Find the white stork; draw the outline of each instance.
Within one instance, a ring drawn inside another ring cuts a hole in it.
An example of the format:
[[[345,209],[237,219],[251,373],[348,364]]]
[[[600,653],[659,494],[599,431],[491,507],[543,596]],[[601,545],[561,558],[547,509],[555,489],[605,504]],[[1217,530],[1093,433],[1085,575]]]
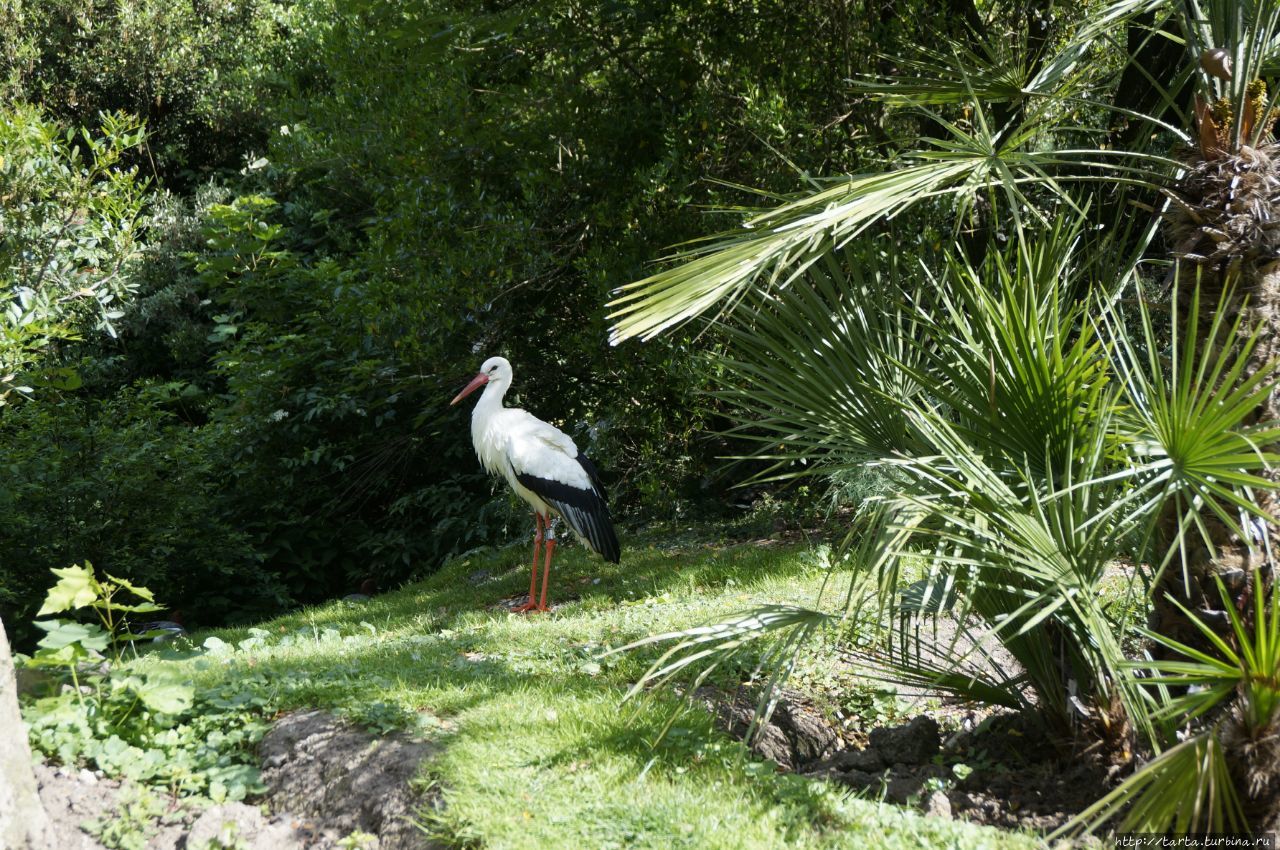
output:
[[[478,388],[486,387],[473,411],[471,428],[474,448],[481,463],[491,473],[504,477],[515,492],[534,510],[536,526],[529,601],[515,611],[547,611],[547,585],[555,544],[554,517],[562,517],[586,546],[613,564],[620,560],[620,547],[612,523],[599,471],[566,434],[522,409],[503,407],[502,400],[513,379],[512,367],[504,357],[491,357],[483,363],[480,371],[450,403],[454,405]],[[537,598],[539,550],[544,540],[545,527],[545,561],[540,602]]]

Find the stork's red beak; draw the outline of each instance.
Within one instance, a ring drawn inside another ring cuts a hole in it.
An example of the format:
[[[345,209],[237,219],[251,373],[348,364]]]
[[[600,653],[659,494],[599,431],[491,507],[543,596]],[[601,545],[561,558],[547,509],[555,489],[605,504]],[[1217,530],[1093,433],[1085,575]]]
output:
[[[475,376],[471,381],[450,403],[452,406],[480,387],[486,384],[489,380],[489,376],[483,372]]]

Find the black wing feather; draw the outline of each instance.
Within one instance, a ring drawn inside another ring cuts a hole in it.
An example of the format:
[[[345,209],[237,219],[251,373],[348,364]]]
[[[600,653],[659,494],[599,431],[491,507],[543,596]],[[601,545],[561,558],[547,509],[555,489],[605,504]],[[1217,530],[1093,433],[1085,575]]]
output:
[[[590,490],[578,488],[556,481],[513,471],[520,484],[539,496],[562,516],[576,534],[607,561],[618,564],[621,552],[597,468],[580,452],[576,459],[588,474],[594,486]]]
[[[586,455],[579,451],[576,459],[579,464],[587,473],[592,483],[602,500],[607,500],[607,492],[600,476],[599,470],[594,464]]]

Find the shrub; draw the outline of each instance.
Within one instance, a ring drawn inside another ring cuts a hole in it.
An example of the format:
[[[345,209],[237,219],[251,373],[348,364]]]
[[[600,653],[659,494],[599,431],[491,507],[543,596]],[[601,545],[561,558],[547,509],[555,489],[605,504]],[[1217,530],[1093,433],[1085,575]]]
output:
[[[48,120],[37,108],[20,104],[0,109],[0,258],[0,398],[0,405],[15,389],[30,394],[29,384],[40,382],[41,376],[24,374],[59,340],[71,339],[94,329],[111,334],[132,289],[129,271],[138,253],[146,199],[144,182],[122,162],[125,153],[142,142],[143,131],[138,121],[123,114],[103,114],[99,132],[67,130]],[[73,376],[63,371],[54,380],[65,388]]]
[[[18,0],[0,13],[0,97],[39,103],[61,123],[71,126],[92,124],[99,112],[127,111],[146,120],[151,132],[146,155],[135,159],[171,185],[189,185],[198,174],[239,165],[248,151],[262,145],[267,115],[261,107],[269,88],[273,58],[287,46],[290,6],[257,0],[220,0],[174,3],[162,0]]]

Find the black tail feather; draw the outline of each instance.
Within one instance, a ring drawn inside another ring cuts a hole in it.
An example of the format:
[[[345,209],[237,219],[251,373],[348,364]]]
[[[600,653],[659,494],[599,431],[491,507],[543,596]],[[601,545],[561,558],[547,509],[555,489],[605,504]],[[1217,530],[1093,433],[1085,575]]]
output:
[[[609,562],[617,564],[620,560],[621,549],[607,506],[602,500],[598,502],[598,510],[585,509],[581,507],[551,499],[546,500],[561,515],[573,530],[590,548]]]

